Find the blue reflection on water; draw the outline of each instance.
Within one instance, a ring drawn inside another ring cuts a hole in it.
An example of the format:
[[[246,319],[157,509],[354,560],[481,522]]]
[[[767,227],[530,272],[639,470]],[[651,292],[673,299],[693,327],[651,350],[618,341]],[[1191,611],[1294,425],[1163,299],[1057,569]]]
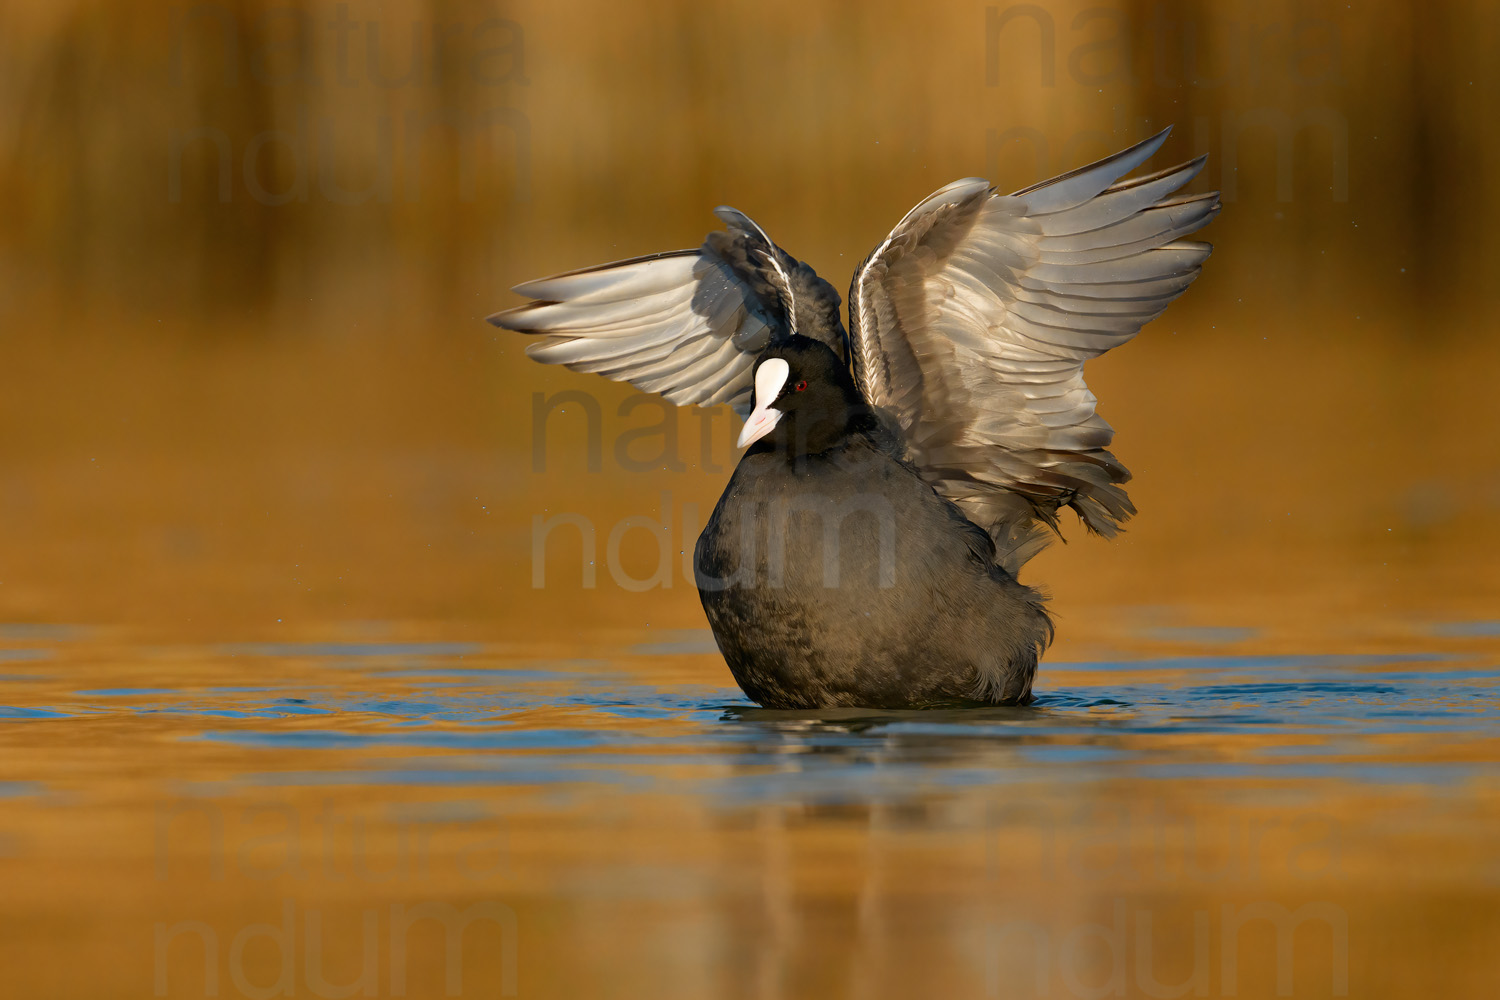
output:
[[[1208,644],[1227,644],[1249,640],[1259,634],[1259,629],[1244,627],[1156,627],[1143,631],[1146,636],[1163,641]]]
[[[228,655],[279,657],[330,657],[353,658],[401,656],[406,657],[434,657],[476,655],[484,650],[483,644],[460,642],[308,642],[304,643],[248,643],[224,645],[218,650]]]
[[[92,687],[0,709],[0,720],[40,725],[81,716],[153,716],[171,727],[172,738],[244,749],[237,777],[189,784],[202,795],[233,786],[349,785],[530,786],[597,785],[683,791],[737,804],[781,797],[824,803],[901,798],[931,788],[1130,779],[1274,779],[1458,786],[1490,776],[1490,764],[1412,759],[1378,738],[1403,733],[1419,745],[1494,737],[1500,717],[1500,672],[1491,661],[1451,653],[1197,656],[1045,664],[1035,706],[892,712],[849,710],[810,713],[764,710],[725,687],[663,688],[625,682],[636,674],[606,660],[507,661],[478,643],[260,643],[219,647],[219,654],[303,661],[297,686]],[[632,648],[632,656],[700,655],[703,636],[684,632]],[[1222,740],[1183,744],[1181,736],[1236,736],[1234,754],[1217,752]]]
[[[0,798],[10,798],[26,796],[33,796],[41,794],[45,791],[44,786],[37,782],[31,781],[0,781]]]
[[[0,661],[37,661],[51,659],[53,655],[50,650],[34,648],[17,648],[13,649],[0,649]]]
[[[1433,634],[1446,637],[1500,637],[1500,620],[1483,620],[1479,621],[1444,623],[1436,625],[1432,628]]]

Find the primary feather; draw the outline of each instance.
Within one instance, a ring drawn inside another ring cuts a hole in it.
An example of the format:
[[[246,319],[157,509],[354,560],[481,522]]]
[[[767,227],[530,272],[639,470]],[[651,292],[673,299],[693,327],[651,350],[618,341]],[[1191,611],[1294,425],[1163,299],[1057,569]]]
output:
[[[794,328],[828,344],[843,358],[845,333],[838,319],[839,295],[809,268],[774,245],[755,222],[732,208],[716,210],[729,228],[710,235],[702,247],[628,259],[521,284],[514,290],[538,301],[488,317],[491,324],[540,337],[526,351],[533,359],[630,383],[645,391],[660,393],[673,403],[711,405],[727,403],[743,414],[748,406],[752,361],[777,332]]]
[[[1006,196],[978,177],[947,184],[912,209],[859,267],[851,284],[848,335],[840,322],[840,297],[812,269],[777,247],[751,219],[728,207],[715,210],[728,228],[711,234],[702,247],[627,260],[526,283],[515,290],[538,301],[490,317],[491,323],[540,337],[527,351],[534,359],[625,381],[677,403],[728,404],[745,414],[754,359],[768,346],[797,332],[825,343],[850,364],[861,395],[900,427],[908,459],[928,483],[991,535],[998,562],[1013,574],[1052,537],[1060,507],[1072,507],[1091,531],[1111,536],[1135,510],[1122,486],[1131,476],[1108,449],[1114,433],[1099,415],[1082,373],[1084,362],[1128,341],[1192,283],[1212,247],[1182,238],[1206,224],[1221,209],[1217,193],[1171,197],[1200,171],[1204,158],[1134,179],[1120,179],[1150,158],[1166,139],[1169,129],[1113,156]]]
[[[1166,197],[1197,175],[1202,159],[1127,182],[1119,178],[1151,156],[1166,138],[1166,131],[1114,156],[1010,195],[1002,195],[982,179],[961,180],[941,189],[915,207],[857,270],[850,292],[850,339],[856,381],[869,402],[890,412],[904,432],[909,458],[938,491],[953,500],[994,538],[1002,565],[1013,572],[1049,540],[1059,507],[1071,506],[1091,530],[1112,536],[1135,509],[1122,488],[1130,474],[1107,449],[1114,432],[1096,413],[1096,400],[1082,379],[1083,362],[1129,340],[1192,282],[1212,247],[1180,239],[1208,222],[1220,209],[1217,193],[1173,199]]]

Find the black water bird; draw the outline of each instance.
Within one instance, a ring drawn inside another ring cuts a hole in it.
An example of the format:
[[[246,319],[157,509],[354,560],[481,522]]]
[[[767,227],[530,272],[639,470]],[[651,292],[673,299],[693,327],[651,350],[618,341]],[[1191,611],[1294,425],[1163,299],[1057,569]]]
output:
[[[1052,628],[1040,594],[1015,579],[1020,567],[1052,538],[1060,508],[1071,507],[1089,530],[1110,537],[1135,510],[1121,486],[1130,474],[1107,449],[1113,437],[1081,375],[1084,362],[1129,340],[1193,282],[1212,247],[1182,238],[1210,221],[1221,207],[1217,193],[1172,196],[1198,173],[1206,157],[1146,176],[1120,180],[1160,148],[1170,129],[1106,159],[1006,196],[974,177],[949,184],[915,206],[857,269],[851,286],[847,335],[836,290],[733,208],[715,211],[728,229],[710,234],[703,247],[631,259],[522,284],[514,290],[537,301],[489,318],[497,326],[539,336],[530,357],[634,384],[678,404],[729,404],[746,419],[739,446],[749,446],[697,543],[695,564],[702,603],[720,649],[744,692],[768,708],[905,707],[971,702],[1026,703]]]

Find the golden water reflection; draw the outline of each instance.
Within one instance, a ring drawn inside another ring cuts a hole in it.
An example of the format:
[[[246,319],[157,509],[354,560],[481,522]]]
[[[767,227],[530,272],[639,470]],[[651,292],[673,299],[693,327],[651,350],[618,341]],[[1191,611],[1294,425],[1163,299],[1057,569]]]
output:
[[[728,686],[705,631],[600,635],[561,656],[541,642],[412,639],[402,627],[369,623],[329,641],[143,645],[98,628],[6,631],[3,815],[6,945],[18,990],[31,995],[255,995],[281,981],[320,996],[345,983],[370,984],[381,995],[446,996],[452,969],[466,995],[568,996],[1091,995],[1116,982],[1126,996],[1151,996],[1160,984],[1190,983],[1215,995],[1274,996],[1286,976],[1299,996],[1482,995],[1494,979],[1486,943],[1495,933],[1497,688],[1493,626],[1428,630],[1424,653],[1259,655],[1243,637],[1159,626],[1107,659],[1054,663],[1038,709],[814,715],[757,710]],[[445,919],[464,944],[448,956]]]

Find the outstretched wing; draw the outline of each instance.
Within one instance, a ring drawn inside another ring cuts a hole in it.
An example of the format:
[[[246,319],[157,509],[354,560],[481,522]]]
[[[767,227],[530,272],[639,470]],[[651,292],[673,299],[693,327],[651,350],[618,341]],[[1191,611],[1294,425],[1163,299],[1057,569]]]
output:
[[[886,409],[904,429],[910,458],[928,481],[994,536],[1002,563],[1013,572],[1048,542],[1060,506],[1072,507],[1090,529],[1110,537],[1135,510],[1122,488],[1130,474],[1107,449],[1114,432],[1098,415],[1081,371],[1085,361],[1129,340],[1193,282],[1212,246],[1180,239],[1208,222],[1221,208],[1217,193],[1169,198],[1200,171],[1206,157],[1149,176],[1119,181],[1159,149],[1170,129],[1123,152],[1006,197],[982,179],[965,179],[946,186],[915,207],[857,270],[850,291],[851,350],[856,380],[869,402]]]
[[[839,294],[808,267],[774,245],[754,222],[732,208],[716,209],[728,230],[712,233],[701,248],[663,253],[602,265],[517,285],[515,291],[538,301],[488,317],[491,324],[540,337],[526,349],[533,359],[630,383],[680,405],[728,403],[743,415],[748,410],[754,358],[774,338],[796,332],[822,340],[844,358],[846,337],[839,319]]]

